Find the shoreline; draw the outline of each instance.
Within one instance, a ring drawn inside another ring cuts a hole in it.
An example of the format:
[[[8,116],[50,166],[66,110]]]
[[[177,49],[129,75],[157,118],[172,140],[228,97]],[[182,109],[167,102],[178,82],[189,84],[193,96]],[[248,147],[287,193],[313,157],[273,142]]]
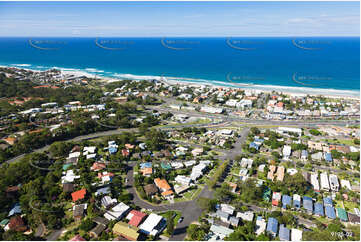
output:
[[[327,98],[338,98],[360,100],[360,91],[352,90],[345,90],[305,87],[283,86],[273,85],[247,84],[227,82],[215,80],[198,79],[190,78],[165,76],[149,75],[121,74],[111,72],[107,72],[93,68],[78,69],[74,68],[66,68],[54,66],[55,67],[35,66],[28,64],[11,64],[9,65],[0,65],[0,67],[22,69],[36,72],[45,71],[51,69],[56,69],[60,70],[62,74],[72,75],[76,77],[85,76],[89,78],[96,78],[106,82],[113,82],[126,79],[141,80],[157,80],[170,85],[179,85],[184,86],[184,85],[197,87],[204,86],[209,86],[219,88],[231,88],[245,90],[250,90],[256,93],[260,92],[271,93],[274,91],[294,96],[308,96],[306,95],[316,96],[321,95]]]

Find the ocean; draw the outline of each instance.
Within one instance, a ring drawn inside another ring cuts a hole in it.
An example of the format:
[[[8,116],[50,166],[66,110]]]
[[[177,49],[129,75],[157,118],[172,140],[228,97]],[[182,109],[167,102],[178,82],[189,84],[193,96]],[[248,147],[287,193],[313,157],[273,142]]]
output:
[[[266,88],[290,92],[294,90],[313,93],[329,93],[359,96],[360,92],[360,39],[356,37],[289,37],[269,38],[265,37],[199,38],[105,38],[48,38],[44,37],[24,38],[5,37],[0,39],[0,65],[20,67],[37,70],[44,70],[55,67],[67,71],[81,71],[101,77],[147,79],[157,76],[162,76],[175,81],[252,88]]]

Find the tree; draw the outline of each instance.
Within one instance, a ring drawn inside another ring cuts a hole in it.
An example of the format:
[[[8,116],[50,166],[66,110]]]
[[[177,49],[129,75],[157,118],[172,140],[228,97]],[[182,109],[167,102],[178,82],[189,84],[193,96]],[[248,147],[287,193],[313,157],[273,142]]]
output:
[[[167,222],[168,220],[167,227],[167,231],[169,235],[173,235],[174,229],[174,220],[173,216],[174,212],[170,213],[168,215]]]

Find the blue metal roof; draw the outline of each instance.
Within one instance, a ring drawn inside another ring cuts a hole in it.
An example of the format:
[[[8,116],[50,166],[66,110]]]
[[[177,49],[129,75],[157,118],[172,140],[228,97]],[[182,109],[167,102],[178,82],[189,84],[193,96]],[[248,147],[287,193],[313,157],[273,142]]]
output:
[[[280,240],[284,240],[289,241],[290,239],[290,230],[283,225],[285,224],[281,224],[280,227],[279,232],[279,236]]]
[[[22,212],[21,207],[19,203],[16,203],[10,211],[8,215],[9,216],[13,216],[11,215],[17,214]]]
[[[335,219],[336,218],[335,209],[333,207],[329,206],[325,206],[325,212],[327,217],[331,219]]]
[[[292,199],[291,197],[287,195],[283,195],[282,198],[282,202],[283,208],[286,208],[287,205],[291,206]]]
[[[117,148],[115,147],[110,147],[109,149],[109,153],[112,154],[116,153],[117,152]]]
[[[314,208],[314,212],[315,214],[320,216],[324,216],[324,212],[323,205],[322,203],[315,203]]]
[[[267,231],[269,232],[273,232],[271,233],[277,234],[278,228],[278,223],[277,219],[276,219],[272,217],[271,216],[268,220],[267,225]]]
[[[325,160],[331,162],[332,162],[332,157],[331,153],[325,153]]]
[[[147,162],[145,163],[141,163],[140,166],[141,169],[146,168],[151,168],[152,167],[152,163],[151,162]]]
[[[307,150],[302,150],[301,152],[301,156],[308,156],[308,154]]]
[[[329,206],[333,207],[332,199],[329,197],[325,197],[324,199],[323,197],[323,202],[325,206]]]
[[[307,210],[311,212],[313,211],[313,203],[312,198],[305,196],[303,198],[303,207]]]
[[[257,151],[259,148],[259,147],[256,143],[252,142],[249,144],[249,148],[253,148],[252,147],[256,149]]]

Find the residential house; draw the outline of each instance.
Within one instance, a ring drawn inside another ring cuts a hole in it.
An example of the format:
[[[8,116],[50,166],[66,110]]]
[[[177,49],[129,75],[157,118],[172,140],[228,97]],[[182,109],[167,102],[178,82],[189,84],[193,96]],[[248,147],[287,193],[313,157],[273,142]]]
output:
[[[188,186],[190,185],[192,180],[190,179],[192,178],[182,175],[177,175],[175,178],[175,182],[180,183],[178,184],[188,185]]]
[[[117,199],[113,198],[110,198],[112,197],[105,195],[107,196],[102,197],[101,199],[101,203],[103,207],[108,208],[117,203]]]
[[[283,166],[279,166],[277,170],[277,180],[282,182],[284,178],[284,174],[285,168]]]
[[[157,187],[153,184],[149,184],[143,187],[145,192],[148,197],[150,197],[156,194],[158,191]]]
[[[257,236],[261,234],[265,231],[266,227],[266,221],[260,216],[258,216],[256,221],[255,232]]]
[[[329,181],[327,172],[324,172],[320,174],[321,186],[321,190],[328,191],[330,190]]]
[[[235,210],[236,209],[232,206],[228,204],[220,204],[220,207],[221,211],[225,212],[231,215],[233,215],[233,214]]]
[[[129,240],[134,241],[138,240],[138,239],[140,235],[138,232],[139,230],[138,228],[130,225],[124,222],[117,222],[114,226],[112,230],[114,234],[121,236]]]
[[[291,146],[287,145],[286,144],[283,148],[282,152],[283,154],[283,158],[286,160],[288,160],[291,154]]]
[[[86,241],[83,237],[78,234],[76,235],[72,238],[68,241]]]
[[[301,206],[301,196],[297,194],[293,194],[293,207],[296,207],[294,208],[299,209]]]
[[[274,179],[274,174],[277,168],[276,166],[271,165],[269,168],[268,174],[267,175],[267,179],[269,179],[273,181]]]
[[[73,208],[73,217],[75,221],[79,221],[83,218],[84,214],[84,210],[87,208],[86,204],[81,204],[79,205],[74,205]]]
[[[341,187],[345,188],[349,190],[351,190],[351,185],[349,181],[347,180],[341,179],[340,183],[341,181]]]
[[[147,214],[141,212],[136,210],[131,210],[127,216],[127,217],[125,218],[129,220],[128,224],[133,225],[131,226],[137,227],[143,222],[147,215]]]
[[[344,222],[348,222],[348,218],[347,213],[345,209],[341,208],[338,207],[337,209],[336,207],[337,217],[341,219],[340,220]]]
[[[13,230],[19,232],[23,232],[27,230],[27,227],[24,222],[21,216],[17,215],[10,218],[8,225],[10,230]]]
[[[247,211],[245,212],[237,212],[236,218],[237,217],[238,217],[242,219],[244,221],[251,221],[249,222],[253,221],[254,215],[255,214],[251,211]]]
[[[307,161],[308,159],[308,154],[307,150],[302,150],[301,153],[301,160],[303,161]]]
[[[229,222],[232,226],[237,227],[238,226],[240,221],[239,218],[232,216],[229,218]]]
[[[90,237],[97,238],[101,235],[101,234],[107,227],[105,225],[101,224],[97,224],[93,229],[89,231],[89,233]]]
[[[309,214],[312,214],[313,210],[313,202],[312,198],[305,196],[303,198],[303,208],[306,209]]]
[[[324,211],[323,204],[318,202],[319,203],[315,203],[314,206],[314,214],[318,216],[324,216]]]
[[[288,207],[286,206],[291,206],[292,200],[292,198],[291,197],[287,195],[283,195],[282,198],[282,208],[285,209]]]
[[[106,168],[106,164],[104,163],[98,162],[94,162],[91,168],[89,168],[93,171],[98,171],[102,170]]]
[[[211,233],[212,232],[220,238],[220,240],[222,240],[229,235],[235,231],[232,229],[230,229],[226,227],[213,224],[210,228]]]
[[[336,217],[336,215],[334,207],[330,206],[325,206],[325,212],[326,216],[330,219],[335,219]]]
[[[155,236],[162,232],[166,226],[166,221],[162,216],[152,213],[146,218],[146,220],[139,226],[140,232],[141,232],[147,235],[151,235]]]
[[[216,216],[222,221],[226,223],[228,223],[229,222],[230,214],[219,209],[216,212]]]
[[[348,219],[350,223],[355,224],[360,224],[360,219],[359,215],[354,214],[350,213],[348,213]]]
[[[311,181],[310,183],[312,184],[314,191],[319,192],[320,190],[318,178],[318,174],[316,173],[312,173],[310,177],[310,181]]]
[[[161,195],[166,198],[172,197],[173,196],[173,192],[170,186],[166,180],[164,179],[157,178],[153,180],[155,184],[161,192]]]
[[[318,152],[313,154],[312,153],[311,157],[314,161],[315,160],[321,161],[323,158],[323,153],[322,152]]]
[[[292,228],[291,231],[291,241],[301,241],[302,239],[302,232],[303,234],[302,230],[300,230]]]
[[[329,181],[331,190],[337,192],[339,190],[339,186],[338,177],[334,174],[330,174],[329,177]]]
[[[290,239],[290,230],[287,228],[286,228],[284,224],[281,224],[279,230],[279,237],[281,241],[289,241]]]
[[[118,220],[123,218],[128,212],[130,208],[130,207],[122,202],[118,204],[111,209],[107,211],[104,215],[105,218],[109,220]]]
[[[278,205],[281,200],[281,193],[279,192],[273,192],[272,199],[272,205],[274,206],[278,206]]]
[[[327,152],[326,153],[325,151],[324,156],[325,161],[330,162],[332,162],[333,161],[332,156],[332,154]]]
[[[82,189],[80,190],[79,190],[75,192],[71,193],[72,198],[73,202],[75,202],[79,200],[84,199],[85,196],[87,191],[85,190],[87,189]]]
[[[278,236],[277,235],[278,229],[278,223],[277,219],[273,218],[274,217],[269,217],[268,219],[266,231],[272,235],[274,237]]]

